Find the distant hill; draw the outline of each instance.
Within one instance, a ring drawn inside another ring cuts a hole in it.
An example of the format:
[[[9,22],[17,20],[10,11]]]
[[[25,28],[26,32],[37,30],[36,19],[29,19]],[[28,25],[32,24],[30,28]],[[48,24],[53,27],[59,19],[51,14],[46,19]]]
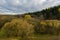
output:
[[[58,6],[57,6],[45,9],[44,10],[35,12],[23,14],[26,15],[30,15],[35,18],[47,20],[47,19],[50,20],[57,20],[55,19],[60,20],[60,5]]]

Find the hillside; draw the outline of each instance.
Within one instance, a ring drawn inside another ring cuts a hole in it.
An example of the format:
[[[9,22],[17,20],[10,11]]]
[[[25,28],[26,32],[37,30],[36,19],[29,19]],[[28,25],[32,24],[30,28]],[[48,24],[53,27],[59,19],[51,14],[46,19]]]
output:
[[[20,15],[0,15],[0,40],[60,40],[60,6],[56,6],[54,7],[48,8],[41,11],[33,12],[32,13],[30,12],[31,13],[27,13]]]
[[[54,19],[60,20],[60,5],[59,6],[51,7],[51,8],[48,8],[41,11],[33,12],[32,13],[27,13],[28,15],[30,15],[35,18],[34,18],[45,19],[45,20],[54,20]],[[26,14],[25,14],[26,15]]]

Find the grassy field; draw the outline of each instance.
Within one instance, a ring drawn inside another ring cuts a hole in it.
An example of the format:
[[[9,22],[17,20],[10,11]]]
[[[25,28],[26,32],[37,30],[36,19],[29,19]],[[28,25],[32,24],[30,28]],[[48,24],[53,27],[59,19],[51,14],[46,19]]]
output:
[[[55,35],[56,36],[52,35],[54,36],[48,35],[41,35],[39,36],[40,35],[36,36],[29,37],[28,36],[29,40],[60,40],[60,36],[57,36]],[[0,38],[0,40],[21,40],[18,38]]]

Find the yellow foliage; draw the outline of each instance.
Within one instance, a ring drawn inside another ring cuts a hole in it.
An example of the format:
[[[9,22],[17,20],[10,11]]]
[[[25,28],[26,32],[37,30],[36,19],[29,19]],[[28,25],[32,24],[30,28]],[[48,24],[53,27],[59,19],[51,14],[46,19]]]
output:
[[[33,32],[33,27],[35,27],[31,24],[30,24],[25,20],[17,18],[18,19],[13,19],[12,21],[5,24],[2,29],[4,32],[9,33],[9,35],[12,35],[10,36],[14,35],[21,36],[19,35],[24,35],[23,33],[24,31],[25,35],[28,35]]]
[[[40,24],[42,25],[46,25],[46,22],[45,21],[41,21]]]
[[[32,17],[29,15],[25,15],[26,20],[27,19],[30,19]]]
[[[49,10],[52,8],[47,8]]]
[[[60,12],[60,8],[58,8],[58,12]]]
[[[56,20],[44,20],[46,21],[41,21],[40,24],[45,26],[46,25],[47,25],[58,28],[60,27],[60,21]]]

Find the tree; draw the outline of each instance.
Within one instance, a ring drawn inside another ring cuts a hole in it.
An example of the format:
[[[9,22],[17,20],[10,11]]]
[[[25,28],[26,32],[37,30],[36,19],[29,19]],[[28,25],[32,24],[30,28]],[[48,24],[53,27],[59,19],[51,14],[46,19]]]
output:
[[[29,15],[25,15],[26,20],[27,19],[30,19],[32,17]]]
[[[60,12],[60,8],[58,8],[58,12]]]

